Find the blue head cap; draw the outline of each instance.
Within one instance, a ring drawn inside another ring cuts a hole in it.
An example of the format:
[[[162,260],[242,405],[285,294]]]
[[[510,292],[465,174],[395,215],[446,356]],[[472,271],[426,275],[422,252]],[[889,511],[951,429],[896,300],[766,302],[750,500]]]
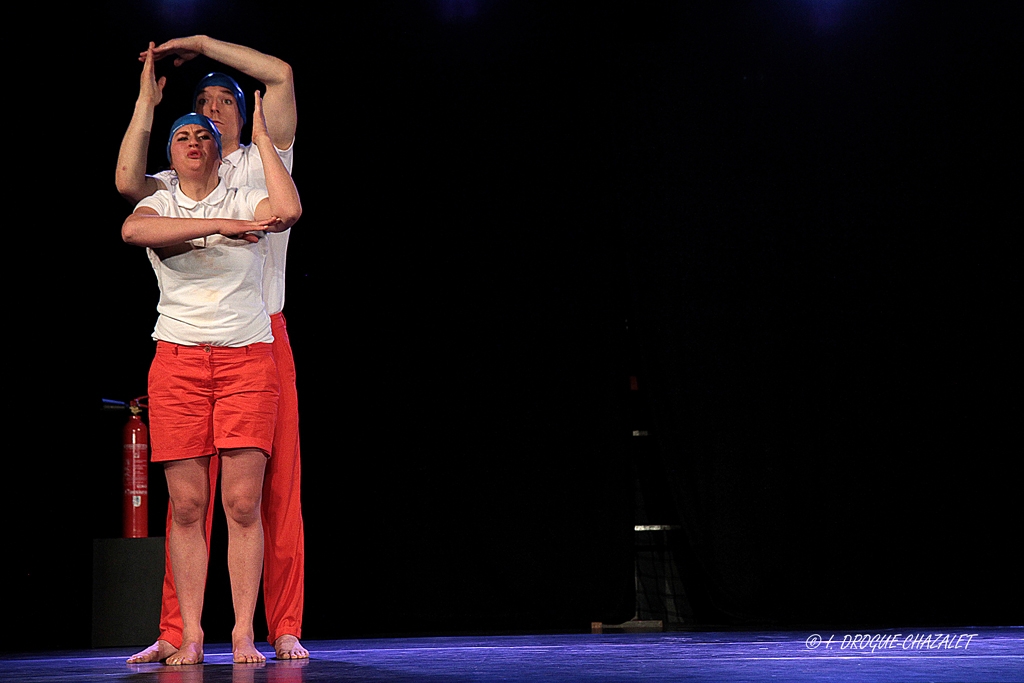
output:
[[[171,162],[171,143],[176,132],[183,126],[191,124],[199,125],[212,133],[218,149],[219,156],[222,156],[222,149],[221,136],[219,131],[211,119],[203,115],[195,113],[190,113],[177,118],[172,125],[167,144],[167,153],[168,161]]]
[[[199,81],[195,89],[193,97],[193,109],[197,111],[201,108],[195,105],[199,95],[204,88],[212,86],[217,86],[225,88],[232,92],[237,103],[241,119],[241,124],[244,125],[247,121],[245,97],[239,85],[234,79],[227,75],[219,72],[211,72]]]

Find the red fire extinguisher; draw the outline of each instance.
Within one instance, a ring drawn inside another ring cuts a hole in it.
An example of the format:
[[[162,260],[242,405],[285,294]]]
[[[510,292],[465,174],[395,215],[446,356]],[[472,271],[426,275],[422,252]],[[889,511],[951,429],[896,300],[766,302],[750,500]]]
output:
[[[123,430],[123,538],[144,538],[148,536],[148,430],[141,418],[142,406],[139,397],[131,401],[129,405],[131,415]]]

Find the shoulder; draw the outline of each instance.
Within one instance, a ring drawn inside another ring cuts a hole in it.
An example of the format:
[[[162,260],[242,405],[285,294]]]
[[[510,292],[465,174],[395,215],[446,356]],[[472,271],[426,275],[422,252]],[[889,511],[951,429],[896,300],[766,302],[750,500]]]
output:
[[[241,148],[245,157],[249,163],[262,166],[262,158],[259,149],[252,143]],[[294,153],[294,139],[287,149],[280,149],[275,146],[275,150],[289,172],[291,172]]]
[[[175,204],[174,194],[167,189],[161,189],[154,193],[144,198],[136,205],[135,209],[146,207],[156,210],[159,214],[165,214],[170,207]]]
[[[263,188],[244,186],[236,189],[237,195],[235,200],[243,202],[254,212],[260,202],[268,198],[268,192]]]
[[[157,181],[160,189],[171,189],[177,182],[177,176],[175,172],[171,170],[163,170],[151,176],[153,178]]]

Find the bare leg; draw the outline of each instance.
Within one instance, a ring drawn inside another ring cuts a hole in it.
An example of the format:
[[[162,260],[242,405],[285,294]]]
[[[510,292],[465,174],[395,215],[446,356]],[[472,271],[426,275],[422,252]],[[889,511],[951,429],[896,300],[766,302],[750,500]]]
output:
[[[277,659],[303,659],[309,657],[309,653],[295,636],[289,634],[285,634],[276,639],[274,645]]]
[[[183,625],[181,647],[163,661],[169,665],[200,664],[203,660],[203,633],[201,623],[208,557],[205,532],[205,519],[209,503],[209,456],[166,463],[165,470],[172,510],[172,524],[169,544],[172,566]]]
[[[255,646],[253,620],[263,563],[263,533],[260,510],[266,455],[260,449],[232,449],[222,451],[222,497],[228,525],[228,563],[235,616],[235,625],[232,632],[233,661],[237,663],[264,662],[266,658]]]
[[[180,642],[180,614],[177,597],[174,587],[173,571],[170,565],[170,553],[168,548],[166,552],[166,564],[162,598],[161,625],[161,638],[150,646],[127,659],[127,664],[162,663],[179,649],[170,638]],[[219,468],[219,458],[213,455],[209,460],[208,470],[210,494],[209,500],[213,500]],[[209,542],[213,517],[213,505],[207,505],[206,526],[206,538],[207,553],[209,553]],[[168,540],[173,522],[172,508],[169,503],[166,523]]]

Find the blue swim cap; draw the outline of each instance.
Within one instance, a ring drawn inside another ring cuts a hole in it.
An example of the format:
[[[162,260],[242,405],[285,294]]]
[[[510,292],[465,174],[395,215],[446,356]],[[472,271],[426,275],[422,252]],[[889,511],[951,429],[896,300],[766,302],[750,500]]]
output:
[[[171,144],[173,137],[177,130],[186,125],[193,124],[198,125],[211,132],[215,140],[218,150],[219,156],[223,157],[221,138],[220,132],[212,121],[207,117],[203,115],[195,113],[190,113],[177,118],[172,125],[167,144],[167,157],[169,162],[171,162]]]
[[[234,79],[227,75],[219,72],[212,72],[200,80],[195,89],[193,97],[193,109],[197,111],[200,109],[196,104],[199,95],[204,88],[212,86],[217,86],[225,88],[231,91],[236,99],[241,118],[241,124],[244,126],[247,121],[245,96],[239,85]]]

